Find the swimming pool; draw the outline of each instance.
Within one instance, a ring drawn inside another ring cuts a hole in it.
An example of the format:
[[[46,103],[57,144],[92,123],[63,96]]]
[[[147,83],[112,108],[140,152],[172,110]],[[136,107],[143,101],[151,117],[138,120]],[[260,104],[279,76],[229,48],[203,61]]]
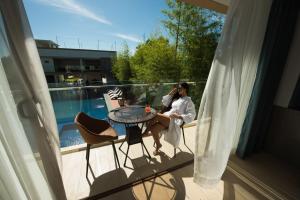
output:
[[[79,131],[74,123],[74,119],[78,112],[84,112],[93,117],[99,119],[107,120],[108,111],[104,100],[101,96],[100,98],[90,99],[85,99],[63,100],[54,100],[53,105],[57,123],[60,140],[61,147],[66,147],[80,144],[84,143]],[[125,135],[125,127],[120,124],[112,124],[113,128],[117,131],[118,135]]]

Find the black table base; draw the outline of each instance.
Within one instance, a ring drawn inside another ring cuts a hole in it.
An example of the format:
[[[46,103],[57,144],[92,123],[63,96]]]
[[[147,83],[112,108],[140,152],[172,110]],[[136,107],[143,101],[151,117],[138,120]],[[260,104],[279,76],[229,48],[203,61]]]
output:
[[[126,129],[126,137],[124,141],[119,148],[122,152],[124,152],[120,149],[126,140],[128,145],[127,149],[124,165],[126,168],[126,163],[130,146],[134,144],[141,143],[143,154],[144,156],[144,148],[145,148],[149,158],[151,159],[151,157],[145,145],[144,144],[142,137],[143,136],[142,131],[145,123],[151,120],[155,117],[157,113],[155,109],[151,108],[150,109],[140,105],[133,105],[129,106],[126,106],[117,108],[109,112],[108,117],[111,121],[118,123],[124,124]]]
[[[128,157],[128,153],[129,151],[130,145],[132,145],[136,144],[141,143],[142,149],[144,154],[144,149],[143,151],[144,147],[148,155],[148,158],[151,159],[151,157],[143,141],[142,135],[142,131],[144,124],[143,122],[142,127],[139,127],[138,124],[125,124],[126,132],[126,137],[122,144],[121,144],[119,148],[121,151],[121,148],[125,141],[126,141],[128,145],[126,153],[126,155],[124,163],[124,167],[126,167],[126,162]]]

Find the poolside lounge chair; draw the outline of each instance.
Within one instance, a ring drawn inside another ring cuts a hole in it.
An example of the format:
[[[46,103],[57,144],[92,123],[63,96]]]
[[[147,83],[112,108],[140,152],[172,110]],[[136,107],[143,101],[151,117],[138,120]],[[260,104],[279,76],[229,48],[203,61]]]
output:
[[[117,86],[114,90],[110,90],[107,92],[110,96],[110,94],[115,94],[120,90]]]
[[[122,90],[118,89],[116,93],[111,93],[107,95],[111,96],[109,97],[114,100],[119,98],[122,97],[123,93]]]
[[[118,136],[114,129],[112,128],[108,122],[104,120],[100,120],[93,118],[82,112],[78,113],[75,119],[75,123],[79,129],[80,133],[84,140],[87,144],[86,155],[87,164],[86,169],[86,177],[88,173],[89,160],[90,150],[91,145],[107,142],[111,142],[113,148],[115,160],[119,168],[120,166],[119,161],[114,143],[114,140],[118,138]]]

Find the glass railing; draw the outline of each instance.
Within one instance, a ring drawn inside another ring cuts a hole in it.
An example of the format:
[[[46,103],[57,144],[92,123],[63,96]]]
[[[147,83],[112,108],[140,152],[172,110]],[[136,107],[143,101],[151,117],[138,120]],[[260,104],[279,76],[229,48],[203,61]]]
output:
[[[75,116],[80,112],[84,112],[95,118],[107,120],[108,109],[103,95],[108,92],[108,90],[114,89],[117,87],[123,91],[123,96],[126,100],[126,103],[130,105],[146,105],[147,102],[153,107],[159,110],[161,106],[161,102],[162,96],[168,93],[176,83],[162,83],[160,84],[132,84],[112,85],[92,86],[72,87],[50,88],[50,93],[52,100],[56,118],[61,143],[61,147],[65,147],[84,143],[74,123]],[[200,103],[205,84],[205,81],[201,82],[189,82],[190,86],[190,95],[195,105],[197,110]],[[125,128],[120,124],[113,124],[113,126],[119,135],[125,135]]]

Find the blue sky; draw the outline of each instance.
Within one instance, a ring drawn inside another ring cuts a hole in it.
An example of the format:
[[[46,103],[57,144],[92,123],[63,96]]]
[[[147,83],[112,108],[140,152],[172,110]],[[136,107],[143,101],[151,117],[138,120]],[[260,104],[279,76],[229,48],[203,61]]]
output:
[[[91,49],[98,49],[98,40],[99,42],[99,49],[104,50],[119,50],[125,40],[133,53],[137,44],[145,38],[149,37],[149,35],[158,31],[165,35],[166,33],[160,22],[164,17],[160,10],[167,8],[165,0],[24,0],[25,7],[33,33],[34,37],[38,39],[45,39],[52,40],[59,43],[60,47],[73,48],[78,48]]]

